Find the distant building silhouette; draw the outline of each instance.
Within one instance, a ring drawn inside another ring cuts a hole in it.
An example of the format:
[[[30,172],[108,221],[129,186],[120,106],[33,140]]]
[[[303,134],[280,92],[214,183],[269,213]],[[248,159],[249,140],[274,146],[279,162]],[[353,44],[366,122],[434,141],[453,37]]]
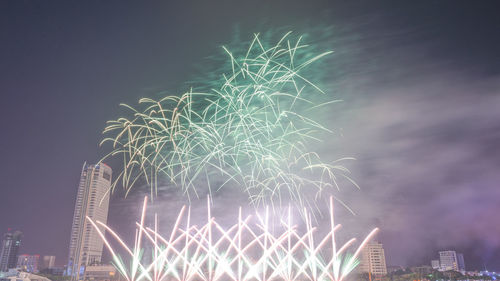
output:
[[[4,235],[1,247],[0,258],[0,271],[5,272],[12,268],[15,268],[17,264],[18,252],[21,243],[22,233],[23,232],[17,231],[13,233],[8,233],[4,234]]]
[[[66,275],[71,276],[71,280],[81,280],[85,279],[85,268],[89,265],[100,264],[103,247],[103,242],[98,233],[89,222],[86,217],[106,223],[107,219],[109,202],[109,191],[111,184],[112,169],[103,163],[94,165],[88,165],[85,163],[82,169],[76,200],[70,240],[68,265]]]

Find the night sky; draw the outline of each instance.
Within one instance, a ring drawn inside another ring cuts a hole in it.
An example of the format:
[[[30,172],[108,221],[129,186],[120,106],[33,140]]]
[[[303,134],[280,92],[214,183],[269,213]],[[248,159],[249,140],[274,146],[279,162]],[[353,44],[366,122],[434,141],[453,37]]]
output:
[[[319,148],[322,154],[333,157],[352,156],[358,160],[348,165],[361,191],[345,185],[340,195],[356,212],[356,217],[340,210],[340,220],[362,234],[375,225],[383,229],[376,239],[384,243],[388,265],[427,265],[442,249],[454,249],[464,253],[467,269],[500,270],[500,23],[495,1],[288,1],[14,1],[0,1],[0,121],[1,127],[0,150],[0,231],[21,230],[24,234],[21,253],[57,256],[56,264],[66,263],[74,203],[81,169],[84,161],[95,162],[108,151],[98,146],[105,122],[123,115],[120,103],[135,104],[140,97],[158,97],[158,92],[181,93],[191,87],[189,83],[200,68],[210,69],[209,55],[220,54],[220,46],[231,41],[236,31],[243,38],[251,38],[253,33],[271,30],[295,30],[299,33],[328,30],[327,48],[334,51],[326,91],[343,102],[334,106],[331,115],[321,117],[340,133]],[[128,200],[115,193],[110,207],[109,224],[123,231],[131,230],[130,216],[135,215],[141,193],[136,192]],[[162,216],[172,219],[179,200],[165,194],[162,200],[156,200],[154,208],[164,208]],[[230,194],[217,200],[235,205],[245,204],[245,200],[231,200]]]

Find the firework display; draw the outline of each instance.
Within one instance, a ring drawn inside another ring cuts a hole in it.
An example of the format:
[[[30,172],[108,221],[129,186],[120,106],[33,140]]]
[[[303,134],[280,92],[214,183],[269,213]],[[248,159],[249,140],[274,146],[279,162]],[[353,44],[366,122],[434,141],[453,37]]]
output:
[[[355,184],[348,176],[349,171],[337,161],[330,163],[323,162],[318,153],[311,149],[330,130],[312,116],[324,106],[335,102],[312,82],[314,70],[313,64],[332,52],[314,53],[309,46],[302,43],[302,38],[291,39],[288,33],[271,46],[255,35],[245,51],[238,50],[234,53],[224,47],[228,60],[227,71],[219,74],[219,80],[208,81],[198,88],[211,88],[205,91],[191,91],[179,96],[167,96],[158,100],[144,98],[139,101],[140,110],[124,104],[131,112],[131,116],[108,122],[103,142],[113,144],[113,151],[104,158],[118,157],[123,160],[123,168],[114,181],[113,188],[119,183],[129,192],[135,185],[144,180],[151,186],[151,195],[156,196],[160,184],[180,187],[187,197],[196,196],[202,188],[209,193],[229,187],[240,188],[247,194],[250,201],[257,206],[282,204],[282,202],[292,202],[301,209],[311,206],[310,198],[304,198],[304,189],[315,198],[326,188],[337,188],[339,176]]]
[[[336,232],[341,226],[334,223],[333,201],[330,197],[330,228],[326,235],[319,237],[311,221],[311,216],[306,212],[306,231],[300,232],[297,226],[293,225],[290,208],[286,218],[281,221],[281,229],[272,231],[270,226],[269,209],[261,216],[242,218],[241,207],[239,213],[237,223],[228,228],[224,228],[211,217],[209,201],[207,204],[207,222],[200,227],[191,223],[191,209],[187,208],[187,214],[184,219],[186,208],[182,208],[169,236],[162,236],[158,231],[158,218],[155,213],[154,227],[145,226],[147,198],[145,198],[140,220],[137,224],[135,243],[131,248],[111,229],[102,222],[89,220],[101,236],[112,255],[115,266],[127,281],[148,280],[152,281],[171,280],[185,281],[192,280],[214,281],[223,280],[232,280],[236,281],[251,280],[263,281],[268,280],[329,280],[342,281],[359,263],[357,258],[364,246],[379,229],[373,229],[352,254],[347,253],[347,249],[354,244],[356,239],[351,239],[338,248],[336,241]],[[113,241],[106,238],[103,231],[108,232],[119,246],[126,251],[124,259],[117,254],[118,249],[113,248]],[[149,253],[146,249],[151,249]]]

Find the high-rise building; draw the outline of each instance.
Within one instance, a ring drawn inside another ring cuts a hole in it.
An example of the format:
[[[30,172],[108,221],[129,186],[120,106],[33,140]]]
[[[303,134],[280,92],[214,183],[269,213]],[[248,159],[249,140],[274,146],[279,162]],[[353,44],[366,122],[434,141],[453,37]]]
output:
[[[55,256],[47,256],[47,255],[42,257],[39,268],[42,270],[52,268],[55,266]]]
[[[458,264],[457,255],[455,251],[447,250],[449,251],[439,251],[440,269],[442,271],[446,271],[451,270],[458,271]]]
[[[70,239],[69,254],[69,258],[66,275],[71,276],[71,280],[83,280],[85,277],[85,268],[89,265],[100,264],[103,247],[103,242],[98,233],[86,218],[86,217],[106,223],[107,219],[109,202],[109,195],[111,184],[112,169],[108,166],[102,163],[93,165],[88,165],[85,163],[82,169],[76,200]]]
[[[5,272],[11,268],[15,268],[17,263],[18,251],[21,243],[22,233],[23,232],[17,231],[13,233],[8,233],[4,234],[4,236],[1,247],[0,260],[0,271]]]
[[[360,261],[359,270],[361,272],[367,272],[371,274],[377,276],[382,276],[387,274],[387,269],[384,250],[382,244],[377,242],[371,242],[366,244],[361,253],[361,257]]]
[[[23,271],[31,273],[37,273],[38,271],[39,255],[30,255],[24,254],[19,256],[17,260],[17,268],[21,269]]]

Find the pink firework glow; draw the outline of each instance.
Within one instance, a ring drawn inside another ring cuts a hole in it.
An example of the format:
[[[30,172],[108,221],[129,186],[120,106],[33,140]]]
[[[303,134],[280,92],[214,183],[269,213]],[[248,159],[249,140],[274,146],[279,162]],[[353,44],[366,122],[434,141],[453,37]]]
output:
[[[161,235],[158,231],[158,217],[155,213],[154,228],[146,227],[145,222],[147,198],[145,198],[140,220],[137,224],[135,241],[132,247],[126,244],[113,230],[103,223],[87,218],[103,239],[106,246],[113,256],[115,266],[127,281],[148,280],[152,281],[175,280],[181,281],[196,280],[211,281],[232,280],[236,281],[251,280],[263,281],[268,280],[330,280],[341,281],[359,264],[358,257],[365,244],[374,236],[378,229],[373,229],[351,255],[345,251],[354,244],[356,239],[352,238],[340,247],[336,242],[335,233],[342,226],[334,223],[333,198],[330,199],[330,221],[329,232],[318,238],[317,227],[312,226],[311,216],[306,211],[305,230],[299,234],[297,225],[292,224],[291,209],[289,207],[287,219],[281,220],[279,230],[270,230],[268,209],[263,216],[256,215],[257,223],[250,223],[251,215],[243,219],[240,207],[237,223],[225,229],[211,217],[210,206],[207,201],[207,221],[203,226],[191,225],[191,208],[182,207],[169,237]],[[118,254],[104,234],[106,230],[126,252],[126,263]],[[151,255],[145,255],[146,249],[151,249]]]

